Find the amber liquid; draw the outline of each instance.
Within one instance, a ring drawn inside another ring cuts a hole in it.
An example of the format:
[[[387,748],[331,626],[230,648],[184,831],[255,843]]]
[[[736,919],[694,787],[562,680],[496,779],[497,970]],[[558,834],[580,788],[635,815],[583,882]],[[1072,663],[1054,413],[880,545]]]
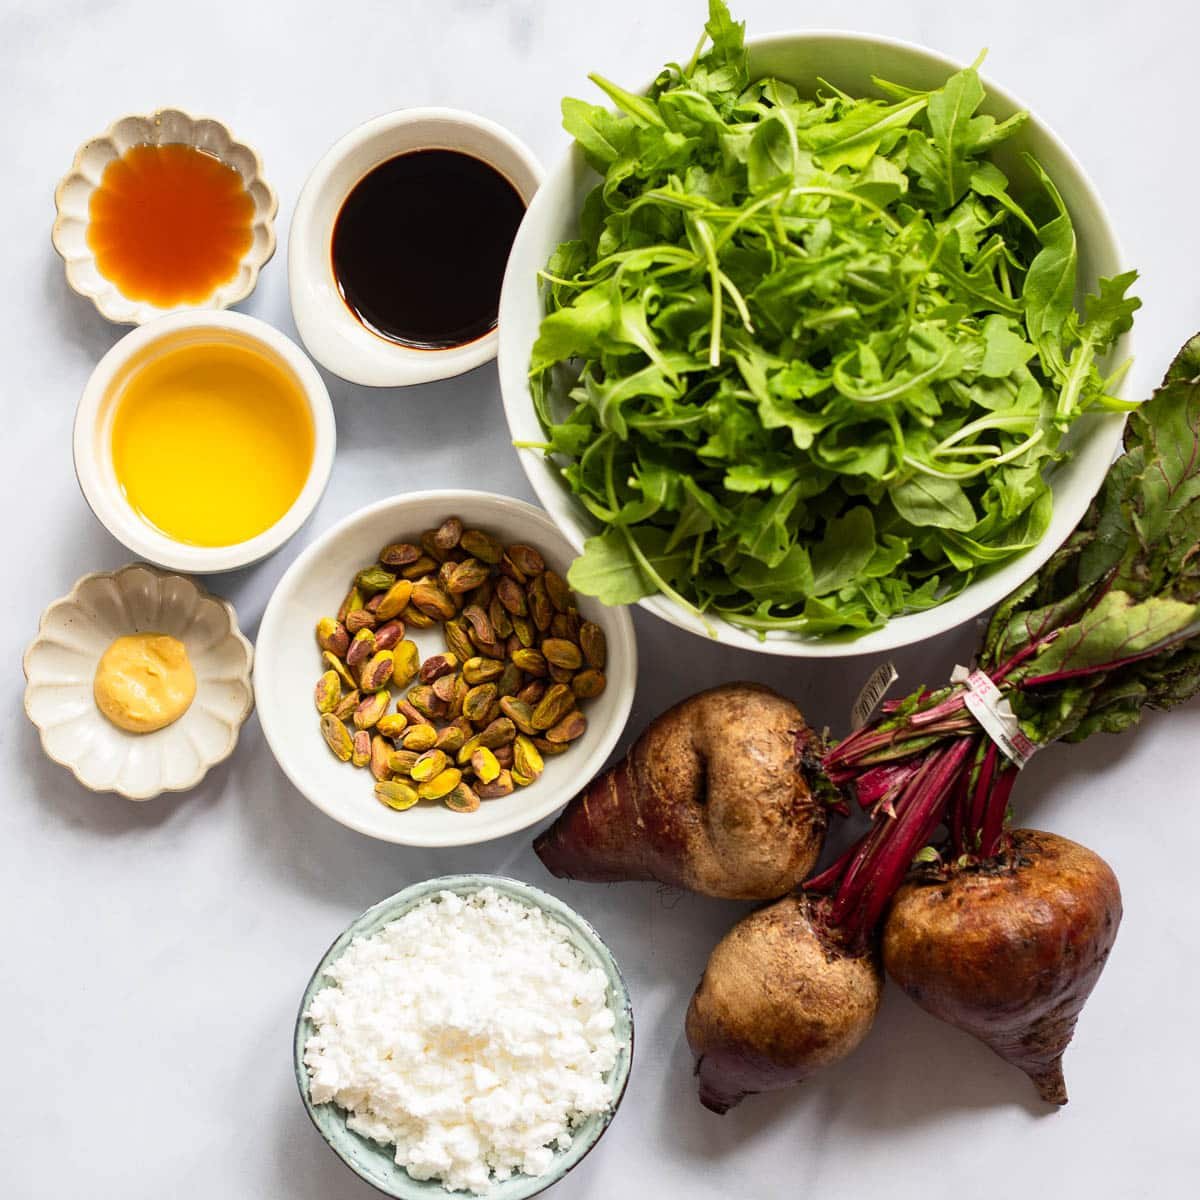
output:
[[[96,259],[98,270],[129,299],[146,301],[161,307],[203,303],[219,287],[233,278],[253,239],[254,203],[237,171],[211,155],[185,144],[136,145],[107,165],[89,203],[88,243]]]

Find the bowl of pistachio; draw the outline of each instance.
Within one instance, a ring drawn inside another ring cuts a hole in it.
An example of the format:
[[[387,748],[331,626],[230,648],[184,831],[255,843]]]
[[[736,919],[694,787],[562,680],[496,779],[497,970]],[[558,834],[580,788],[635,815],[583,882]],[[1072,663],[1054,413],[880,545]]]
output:
[[[282,577],[264,613],[257,642],[254,689],[262,729],[282,770],[305,797],[334,820],[376,839],[417,846],[465,845],[515,833],[552,815],[604,766],[628,719],[636,681],[636,645],[629,611],[574,594],[565,579],[575,552],[544,512],[517,499],[467,490],[435,490],[387,498],[354,513],[309,546]]]

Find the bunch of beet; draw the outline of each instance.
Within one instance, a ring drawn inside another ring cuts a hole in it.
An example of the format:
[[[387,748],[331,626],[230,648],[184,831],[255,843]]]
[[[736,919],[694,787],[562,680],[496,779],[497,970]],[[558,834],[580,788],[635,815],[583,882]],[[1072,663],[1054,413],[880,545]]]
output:
[[[687,1012],[686,1027],[704,1105],[722,1113],[752,1093],[791,1086],[855,1050],[869,1030],[879,1003],[884,969],[920,1007],[975,1036],[1029,1076],[1047,1103],[1067,1102],[1061,1059],[1113,945],[1123,910],[1117,879],[1099,855],[1061,836],[1008,826],[1012,789],[1029,748],[1130,728],[1147,708],[1170,708],[1200,691],[1200,432],[1200,336],[1183,348],[1159,390],[1130,417],[1124,449],[1084,520],[1035,577],[994,612],[972,672],[946,687],[886,703],[880,717],[835,745],[824,745],[790,701],[756,684],[730,684],[687,699],[650,724],[623,761],[593,782],[534,843],[546,867],[558,876],[591,881],[650,879],[713,896],[769,902],[740,921],[715,948]],[[831,818],[849,815],[855,802],[870,816],[866,833],[823,872],[812,875]],[[985,732],[977,714],[986,695],[1001,731]]]
[[[757,684],[730,684],[691,697],[653,722],[622,761],[594,781],[534,843],[541,860],[556,875],[587,881],[654,880],[717,897],[773,901],[741,920],[715,948],[688,1010],[685,1031],[695,1057],[701,1103],[722,1113],[749,1094],[791,1086],[855,1050],[872,1026],[882,992],[879,945],[850,922],[836,923],[832,899],[801,886],[820,854],[830,810],[842,807],[821,769],[816,738],[792,703]],[[883,927],[882,960],[888,972],[924,1009],[976,1035],[1032,1077],[1047,1101],[1066,1102],[1060,1063],[1080,1009],[1094,985],[1116,934],[1122,908],[1115,878],[1103,861],[1086,849],[1050,834],[1018,829],[992,859],[940,869],[922,868],[896,895]]]

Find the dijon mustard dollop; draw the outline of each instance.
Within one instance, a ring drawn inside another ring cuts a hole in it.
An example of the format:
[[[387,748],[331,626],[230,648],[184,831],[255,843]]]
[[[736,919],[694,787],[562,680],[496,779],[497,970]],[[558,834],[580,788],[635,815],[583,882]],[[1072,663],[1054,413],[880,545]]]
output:
[[[159,633],[138,633],[117,638],[101,656],[94,679],[94,698],[102,714],[119,728],[136,733],[146,733],[161,729],[177,720],[190,706],[196,691],[195,676],[183,643],[174,637]]]

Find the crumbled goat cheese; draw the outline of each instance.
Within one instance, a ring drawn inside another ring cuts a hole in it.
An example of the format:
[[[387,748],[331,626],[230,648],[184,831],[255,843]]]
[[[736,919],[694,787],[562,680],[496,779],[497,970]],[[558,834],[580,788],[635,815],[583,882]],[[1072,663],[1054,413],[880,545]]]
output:
[[[395,1144],[395,1159],[414,1179],[438,1179],[446,1189],[481,1193],[518,1171],[537,1176],[549,1170],[555,1150],[570,1147],[572,1129],[588,1115],[608,1110],[613,1097],[604,1077],[616,1061],[617,1049],[604,972],[588,964],[568,940],[566,930],[542,911],[486,888],[463,898],[447,891],[424,901],[370,937],[357,937],[326,972],[337,982],[315,994],[306,1014],[316,1028],[303,1053],[314,1105],[332,1101],[348,1111],[347,1126],[381,1144]]]

